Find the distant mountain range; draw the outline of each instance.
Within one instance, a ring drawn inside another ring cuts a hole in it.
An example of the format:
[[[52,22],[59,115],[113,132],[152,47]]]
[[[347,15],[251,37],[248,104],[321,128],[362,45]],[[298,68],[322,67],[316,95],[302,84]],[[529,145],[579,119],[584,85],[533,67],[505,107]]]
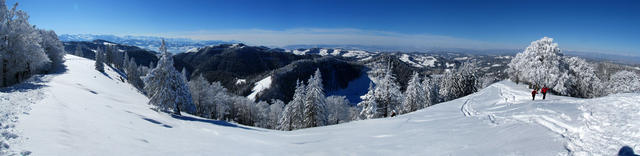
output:
[[[126,36],[104,35],[82,34],[76,34],[72,35],[68,34],[59,34],[59,39],[64,42],[75,41],[85,41],[104,40],[115,43],[132,46],[136,46],[145,49],[150,50],[157,51],[160,46],[162,38],[164,39],[168,47],[168,51],[174,53],[178,53],[185,52],[191,49],[212,45],[227,44],[234,43],[238,43],[238,41],[231,41],[209,40],[195,40],[183,38],[167,38],[148,36]]]

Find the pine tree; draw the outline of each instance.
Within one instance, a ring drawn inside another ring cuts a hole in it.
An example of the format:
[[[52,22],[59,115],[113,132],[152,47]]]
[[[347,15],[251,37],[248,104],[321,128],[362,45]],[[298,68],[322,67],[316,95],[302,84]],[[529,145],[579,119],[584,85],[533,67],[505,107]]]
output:
[[[375,93],[375,89],[373,83],[374,82],[370,82],[369,88],[367,93],[359,98],[363,99],[362,100],[361,102],[356,105],[361,108],[361,110],[359,114],[359,119],[368,119],[377,118],[381,117],[379,113],[377,113],[378,107],[377,109],[378,104],[376,102]]]
[[[294,92],[293,98],[285,107],[281,117],[279,121],[279,127],[278,129],[282,130],[286,130],[288,131],[296,129],[303,128],[302,123],[303,125],[303,115],[304,109],[303,105],[306,97],[305,92],[307,87],[301,82],[298,79],[296,82],[296,88]]]
[[[415,71],[411,79],[409,80],[407,88],[404,94],[405,98],[403,102],[403,113],[407,113],[415,111],[419,109],[424,108],[423,107],[427,101],[425,96],[427,95],[424,91],[420,79],[419,74]]]
[[[179,115],[181,111],[185,111],[189,113],[195,112],[195,107],[192,102],[191,95],[185,81],[182,78],[173,66],[173,60],[171,54],[167,52],[163,39],[160,49],[162,56],[156,68],[152,69],[148,75],[144,77],[145,89],[150,99],[149,104],[156,106],[155,110],[169,112]]]
[[[124,55],[122,63],[123,62],[122,68],[127,69],[129,65],[130,60],[128,54],[128,52],[125,52]]]
[[[422,82],[422,86],[426,96],[425,99],[426,101],[422,107],[423,108],[425,108],[431,106],[436,103],[439,102],[438,97],[439,86],[438,83],[435,78],[427,78],[425,77]]]
[[[100,48],[99,47],[96,51],[95,58],[95,69],[100,72],[104,72],[104,64],[103,60],[104,56],[102,51],[104,51]]]
[[[126,68],[125,69],[125,73],[127,74],[127,78],[128,82],[138,89],[142,89],[144,88],[144,84],[140,78],[142,74],[140,73],[139,68],[135,62],[135,58],[131,58],[129,61],[125,61],[125,62],[129,62]]]
[[[327,124],[326,108],[325,93],[324,95],[321,73],[318,68],[315,73],[308,81],[308,82],[304,104],[304,118],[303,120],[305,128],[323,126]]]
[[[391,117],[392,112],[396,111],[400,107],[403,100],[403,96],[400,90],[400,88],[395,81],[395,77],[393,75],[391,70],[391,66],[388,66],[383,77],[376,85],[375,91],[375,95],[377,107],[377,112],[383,117]]]

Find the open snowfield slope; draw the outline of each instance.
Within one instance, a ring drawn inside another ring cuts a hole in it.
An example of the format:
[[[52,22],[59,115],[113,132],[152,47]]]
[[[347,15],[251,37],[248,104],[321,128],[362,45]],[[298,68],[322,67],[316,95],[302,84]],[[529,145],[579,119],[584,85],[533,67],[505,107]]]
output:
[[[198,118],[191,116],[177,117],[154,111],[145,103],[149,100],[128,84],[121,82],[116,73],[107,68],[106,75],[93,70],[93,61],[68,55],[65,73],[53,75],[41,82],[42,86],[26,91],[8,91],[1,93],[2,104],[29,101],[12,110],[19,116],[14,128],[6,128],[18,136],[9,143],[13,151],[29,151],[34,155],[569,155],[613,155],[625,144],[636,150],[640,148],[640,94],[621,94],[595,99],[579,99],[549,95],[546,100],[531,101],[530,92],[525,86],[506,81],[499,82],[467,97],[440,104],[412,113],[391,118],[357,121],[338,125],[287,132],[269,130]],[[34,96],[18,98],[25,95]]]

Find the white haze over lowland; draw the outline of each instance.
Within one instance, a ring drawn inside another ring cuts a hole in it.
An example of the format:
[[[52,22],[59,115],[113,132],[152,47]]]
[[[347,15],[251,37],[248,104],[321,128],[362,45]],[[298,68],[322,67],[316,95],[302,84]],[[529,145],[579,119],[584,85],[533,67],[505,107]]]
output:
[[[232,30],[210,30],[194,31],[176,32],[156,34],[144,34],[147,35],[177,38],[187,38],[199,40],[232,40],[241,41],[249,44],[281,47],[291,45],[355,45],[378,46],[386,46],[416,48],[457,48],[480,49],[513,49],[522,47],[514,45],[473,40],[448,36],[425,34],[407,34],[392,32],[346,28],[342,29],[301,28],[296,29],[276,30],[254,29],[248,29],[244,30],[240,29]]]

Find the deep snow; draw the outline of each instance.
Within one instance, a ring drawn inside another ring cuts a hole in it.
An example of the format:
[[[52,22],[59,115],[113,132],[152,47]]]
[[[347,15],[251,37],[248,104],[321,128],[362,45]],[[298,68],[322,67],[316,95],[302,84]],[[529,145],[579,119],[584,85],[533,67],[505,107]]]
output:
[[[148,99],[131,86],[121,81],[117,73],[109,69],[103,74],[93,70],[93,61],[66,55],[67,70],[62,74],[50,76],[37,84],[43,85],[26,91],[5,91],[0,93],[4,118],[6,112],[18,112],[13,115],[20,117],[14,122],[15,126],[1,130],[15,132],[17,138],[8,139],[11,151],[29,151],[36,155],[568,155],[613,155],[625,144],[638,151],[640,145],[640,94],[621,94],[595,99],[581,99],[549,95],[546,100],[531,101],[530,92],[525,86],[502,80],[472,95],[392,118],[358,121],[337,125],[286,132],[270,130],[199,118],[188,115],[178,117],[152,111],[146,103]],[[6,103],[18,103],[18,107],[5,111]]]

